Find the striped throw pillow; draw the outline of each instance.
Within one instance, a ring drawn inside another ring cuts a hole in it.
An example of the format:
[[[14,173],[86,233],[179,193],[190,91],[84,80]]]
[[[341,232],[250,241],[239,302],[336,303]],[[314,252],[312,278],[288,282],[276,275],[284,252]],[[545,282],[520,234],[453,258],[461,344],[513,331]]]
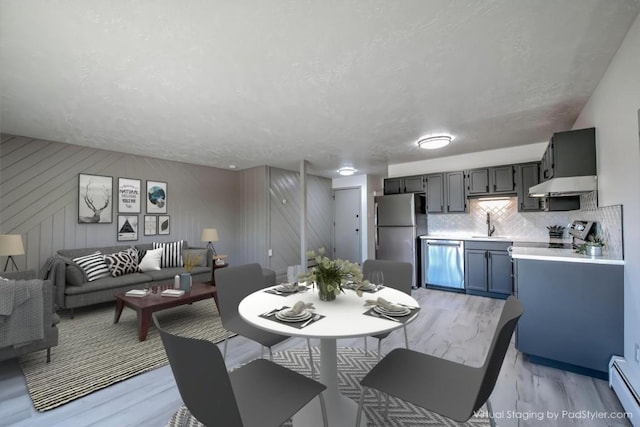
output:
[[[109,268],[110,272],[113,277],[117,277],[123,275],[137,272],[138,266],[137,253],[135,249],[128,249],[128,250],[111,254],[104,255],[104,259]]]
[[[183,247],[183,240],[163,243],[153,242],[153,249],[163,248],[161,260],[161,268],[182,267],[183,265],[182,251]]]
[[[109,267],[104,260],[104,255],[99,251],[92,254],[75,258],[72,261],[76,263],[84,272],[89,282],[102,278],[111,276],[110,275]]]

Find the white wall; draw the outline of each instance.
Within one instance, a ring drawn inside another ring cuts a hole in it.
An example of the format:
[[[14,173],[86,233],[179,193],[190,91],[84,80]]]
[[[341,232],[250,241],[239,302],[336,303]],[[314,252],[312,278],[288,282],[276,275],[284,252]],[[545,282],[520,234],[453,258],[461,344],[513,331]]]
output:
[[[503,149],[485,151],[466,154],[412,162],[396,164],[388,166],[388,177],[400,177],[404,176],[453,171],[506,164],[514,164],[532,161],[540,161],[546,148],[548,141],[538,143]]]
[[[637,18],[594,93],[576,121],[574,128],[596,127],[598,166],[598,177],[599,205],[623,204],[623,231],[625,247],[625,357],[636,371],[628,373],[636,389],[640,389],[640,366],[634,357],[634,346],[640,343],[640,265],[640,230],[637,225],[640,214],[640,151],[638,129],[638,110],[640,106],[640,18]]]

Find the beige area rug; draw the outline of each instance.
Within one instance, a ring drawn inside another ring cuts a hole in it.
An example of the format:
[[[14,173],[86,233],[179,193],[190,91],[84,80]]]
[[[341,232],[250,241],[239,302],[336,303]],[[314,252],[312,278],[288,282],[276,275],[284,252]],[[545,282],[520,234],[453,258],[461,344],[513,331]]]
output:
[[[384,405],[379,409],[377,396],[371,391],[365,394],[364,411],[368,420],[368,426],[385,427],[451,426],[482,427],[490,426],[490,420],[487,414],[486,405],[481,408],[478,415],[473,417],[465,423],[459,423],[401,400],[394,397],[390,399],[388,411],[388,420],[384,419]],[[371,352],[365,353],[363,349],[347,347],[339,348],[337,358],[339,387],[342,393],[356,402],[360,399],[361,390],[360,381],[376,363],[376,354]],[[273,353],[273,361],[288,368],[310,377],[310,369],[308,353],[306,348]],[[206,427],[192,416],[187,408],[183,405],[167,423],[166,427]],[[319,349],[315,346],[313,349],[316,372],[319,372]],[[291,427],[290,420],[282,427]]]
[[[157,329],[152,325],[144,343],[138,340],[136,312],[125,306],[118,324],[113,323],[115,304],[109,303],[76,310],[74,319],[68,319],[68,312],[62,312],[62,319],[59,325],[59,345],[52,348],[51,363],[45,363],[45,353],[41,351],[22,357],[20,362],[32,401],[37,411],[46,411],[98,390],[168,363]],[[158,312],[158,316],[167,330],[183,335],[219,342],[224,339],[226,332],[222,327],[219,315],[213,299],[209,299]]]

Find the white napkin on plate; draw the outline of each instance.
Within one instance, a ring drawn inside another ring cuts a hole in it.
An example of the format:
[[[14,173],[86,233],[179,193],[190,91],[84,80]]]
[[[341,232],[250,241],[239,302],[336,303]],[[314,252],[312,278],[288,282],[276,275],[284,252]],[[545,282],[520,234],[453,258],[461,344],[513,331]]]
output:
[[[286,316],[295,316],[299,315],[305,310],[315,309],[314,308],[313,303],[306,303],[303,301],[299,301],[295,303],[293,307],[287,310],[283,313]]]
[[[406,310],[406,308],[396,304],[390,302],[379,296],[376,300],[367,299],[364,305],[367,306],[378,306],[389,312],[401,312]]]

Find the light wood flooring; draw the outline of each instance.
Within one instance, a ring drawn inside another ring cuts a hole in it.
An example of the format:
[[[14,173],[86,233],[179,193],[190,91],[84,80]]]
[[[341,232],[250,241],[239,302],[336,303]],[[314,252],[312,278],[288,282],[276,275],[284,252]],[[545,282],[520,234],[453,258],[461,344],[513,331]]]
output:
[[[166,366],[109,387],[50,411],[38,414],[32,406],[21,371],[16,360],[0,363],[0,426],[142,426],[163,427],[181,403],[170,369]],[[616,397],[605,381],[529,363],[515,348],[512,342],[491,400],[496,426],[630,426],[626,420],[598,420],[579,418],[586,411],[601,413],[617,413],[623,410]],[[476,366],[482,363],[504,301],[441,291],[418,289],[413,292],[422,307],[420,317],[408,327],[410,348]],[[261,355],[259,345],[240,336],[230,340],[227,363],[231,369]],[[404,344],[403,333],[399,329],[383,341],[383,352]],[[274,347],[274,351],[306,347],[306,340],[295,338]],[[340,339],[338,346],[364,347],[364,339]],[[368,349],[375,349],[377,344],[370,337]],[[558,419],[550,418],[558,413]]]

